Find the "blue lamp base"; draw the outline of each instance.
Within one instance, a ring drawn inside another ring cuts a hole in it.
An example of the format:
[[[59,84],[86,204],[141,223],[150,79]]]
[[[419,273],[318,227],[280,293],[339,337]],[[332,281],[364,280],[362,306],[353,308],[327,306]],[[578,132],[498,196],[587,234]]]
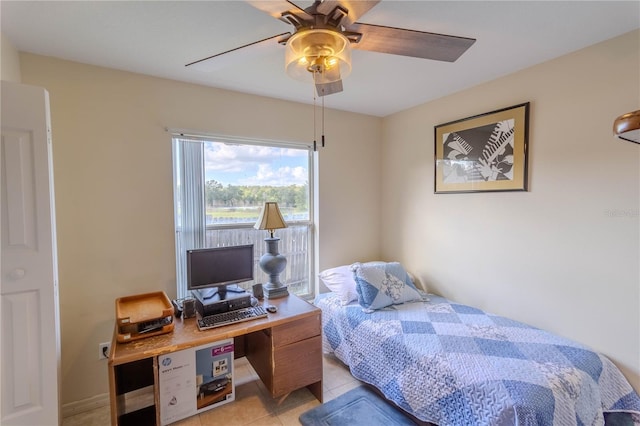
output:
[[[274,237],[264,239],[267,244],[267,252],[260,258],[259,265],[264,272],[269,275],[269,281],[263,285],[264,294],[266,298],[275,299],[273,298],[285,297],[289,295],[286,285],[281,282],[279,276],[282,271],[286,268],[287,260],[283,255],[279,254],[278,249],[278,241],[281,239]]]

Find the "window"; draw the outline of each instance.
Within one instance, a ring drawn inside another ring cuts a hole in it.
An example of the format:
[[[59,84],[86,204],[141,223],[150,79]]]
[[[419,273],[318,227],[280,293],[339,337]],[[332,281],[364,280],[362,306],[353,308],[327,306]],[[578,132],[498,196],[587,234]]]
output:
[[[287,258],[287,268],[279,275],[282,282],[288,285],[290,292],[303,297],[313,296],[312,276],[313,242],[313,179],[313,152],[310,146],[214,137],[189,137],[176,135],[173,139],[175,228],[176,236],[177,292],[179,298],[186,297],[186,249],[254,244],[255,281],[240,284],[246,289],[257,282],[267,282],[268,276],[259,268],[259,259],[266,250],[265,239],[269,232],[253,228],[265,201],[277,201],[288,228],[276,230],[275,236],[280,238],[279,252]]]

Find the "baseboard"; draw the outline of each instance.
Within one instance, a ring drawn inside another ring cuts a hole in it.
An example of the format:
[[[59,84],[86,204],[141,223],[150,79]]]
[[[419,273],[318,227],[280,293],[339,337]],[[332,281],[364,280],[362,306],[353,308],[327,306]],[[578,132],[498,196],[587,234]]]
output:
[[[90,398],[65,404],[62,405],[62,417],[64,418],[72,416],[81,413],[89,411],[106,406],[110,405],[109,394],[105,393]]]

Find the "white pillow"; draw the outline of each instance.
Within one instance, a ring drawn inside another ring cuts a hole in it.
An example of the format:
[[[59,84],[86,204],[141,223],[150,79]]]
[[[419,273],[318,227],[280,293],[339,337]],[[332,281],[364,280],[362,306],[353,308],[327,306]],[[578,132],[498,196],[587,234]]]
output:
[[[338,295],[342,305],[346,305],[358,299],[358,295],[356,289],[356,284],[350,264],[324,270],[318,275],[322,281],[329,290]]]

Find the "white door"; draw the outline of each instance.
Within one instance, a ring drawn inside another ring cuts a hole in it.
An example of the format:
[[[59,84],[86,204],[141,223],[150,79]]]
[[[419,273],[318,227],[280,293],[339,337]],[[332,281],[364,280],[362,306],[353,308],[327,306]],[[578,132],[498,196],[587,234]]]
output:
[[[1,145],[0,149],[1,229],[1,285],[0,289],[1,341],[1,398],[0,425],[60,425],[59,392],[60,355],[58,285],[55,230],[53,176],[48,93],[44,89],[2,81],[1,92]]]

